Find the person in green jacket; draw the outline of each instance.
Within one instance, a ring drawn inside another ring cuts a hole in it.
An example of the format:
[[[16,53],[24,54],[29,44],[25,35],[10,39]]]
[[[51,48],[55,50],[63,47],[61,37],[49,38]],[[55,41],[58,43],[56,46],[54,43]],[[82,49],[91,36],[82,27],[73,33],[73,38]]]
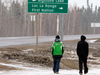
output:
[[[60,42],[60,36],[58,34],[55,38],[55,41],[52,46],[51,49],[52,54],[53,58],[53,72],[57,74],[59,74],[59,71],[60,61],[63,55],[64,51],[64,48],[66,47],[64,47],[62,42]]]

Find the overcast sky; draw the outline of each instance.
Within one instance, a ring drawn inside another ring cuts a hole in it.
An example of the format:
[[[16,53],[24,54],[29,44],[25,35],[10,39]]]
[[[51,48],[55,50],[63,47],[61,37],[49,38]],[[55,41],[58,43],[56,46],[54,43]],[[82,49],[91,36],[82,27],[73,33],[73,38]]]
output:
[[[70,2],[68,3],[72,5],[72,6],[76,5],[80,7],[82,7],[84,5],[86,8],[87,6],[87,0],[67,0]],[[89,4],[90,6],[92,2],[93,3],[93,7],[95,7],[97,4],[97,7],[100,7],[100,0],[89,0]]]
[[[87,6],[87,0],[68,0],[68,4],[72,6],[77,5],[78,7],[82,7],[84,5],[86,8]],[[93,7],[94,9],[97,4],[97,7],[100,7],[100,0],[89,0],[89,4],[90,6],[92,2],[93,3]],[[9,2],[11,0],[2,0],[4,1],[8,1]],[[20,1],[25,1],[23,0],[17,0]]]

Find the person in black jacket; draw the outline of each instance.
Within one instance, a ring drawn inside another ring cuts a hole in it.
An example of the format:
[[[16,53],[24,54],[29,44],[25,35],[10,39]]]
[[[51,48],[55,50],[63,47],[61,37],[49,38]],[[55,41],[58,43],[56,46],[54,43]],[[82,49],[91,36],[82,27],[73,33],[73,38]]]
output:
[[[78,42],[77,47],[77,54],[79,58],[79,71],[80,75],[82,75],[83,64],[82,66],[83,62],[84,64],[84,72],[85,74],[88,73],[87,60],[88,55],[89,51],[89,46],[87,42],[86,41],[85,42],[86,38],[83,34],[81,37],[81,40]]]

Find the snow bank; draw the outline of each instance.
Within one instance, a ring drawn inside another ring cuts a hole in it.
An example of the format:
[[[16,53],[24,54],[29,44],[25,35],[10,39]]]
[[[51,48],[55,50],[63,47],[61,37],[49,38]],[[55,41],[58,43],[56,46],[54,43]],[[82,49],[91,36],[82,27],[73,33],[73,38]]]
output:
[[[91,43],[95,43],[93,42],[97,41],[97,39],[95,40],[87,40],[87,42]]]

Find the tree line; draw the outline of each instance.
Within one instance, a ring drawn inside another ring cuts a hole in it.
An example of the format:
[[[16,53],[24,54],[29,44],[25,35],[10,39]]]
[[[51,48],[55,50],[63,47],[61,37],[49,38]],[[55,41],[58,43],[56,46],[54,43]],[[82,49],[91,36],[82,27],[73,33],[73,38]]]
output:
[[[27,10],[27,1],[25,1],[21,4],[17,1],[10,2],[12,3],[10,5],[9,8],[6,6],[5,7],[5,3],[1,2],[1,0],[0,1],[0,37],[8,37],[25,36],[35,36],[36,34],[36,21],[31,21],[32,14],[33,15],[37,16],[36,15],[35,13],[28,13]],[[87,8],[86,8],[83,6],[80,8],[76,6],[70,7],[72,6],[69,6],[68,11],[68,13],[66,14],[64,14],[64,35],[69,35],[86,34],[94,34],[94,29],[95,28],[91,27],[91,23],[100,23],[100,7],[95,6],[95,9],[93,9],[93,4],[89,5],[88,0],[87,1]],[[39,22],[38,20],[39,28],[38,26],[39,31],[39,35],[42,36],[49,36],[56,35],[57,19],[57,14],[45,13],[40,13],[39,16]],[[60,14],[59,13],[60,17],[60,21],[59,19],[60,25],[60,33],[58,34],[61,34],[61,28],[62,22],[61,24],[62,15]],[[98,26],[98,28],[96,27],[95,29],[95,33],[98,34],[100,33],[100,29]]]

